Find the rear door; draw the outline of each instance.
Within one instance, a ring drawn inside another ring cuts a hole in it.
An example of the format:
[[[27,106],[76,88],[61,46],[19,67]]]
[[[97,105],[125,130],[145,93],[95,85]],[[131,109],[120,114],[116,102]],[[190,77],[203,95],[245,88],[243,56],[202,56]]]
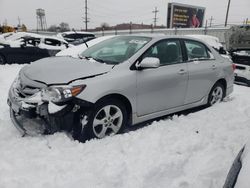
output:
[[[212,86],[217,80],[219,73],[218,67],[215,59],[212,53],[207,46],[200,42],[192,40],[184,40],[184,44],[186,51],[187,59],[187,63],[189,75],[187,91],[187,94],[185,100],[185,104],[193,103],[196,102],[200,101],[203,97],[207,95]]]
[[[182,53],[180,42],[178,39],[172,39],[170,40],[163,40],[157,43],[150,47],[147,51],[142,57],[142,59],[149,57],[155,57],[160,59],[160,67],[156,68],[149,69],[145,69],[141,71],[137,71],[137,115],[140,116],[162,111],[183,105],[185,97],[186,92],[188,75],[187,70],[187,65],[183,62]]]

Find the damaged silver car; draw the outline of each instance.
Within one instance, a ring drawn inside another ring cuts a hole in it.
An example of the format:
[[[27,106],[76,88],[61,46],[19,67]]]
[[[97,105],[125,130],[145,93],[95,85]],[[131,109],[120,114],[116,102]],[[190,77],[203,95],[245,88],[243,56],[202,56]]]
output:
[[[65,57],[55,57],[42,59],[22,68],[12,85],[9,92],[8,103],[10,107],[10,114],[14,125],[20,130],[23,135],[50,134],[63,130],[72,133],[73,137],[81,141],[93,138],[101,138],[122,132],[127,125],[134,125],[154,118],[201,105],[212,105],[219,102],[233,91],[234,72],[232,63],[219,55],[213,48],[198,40],[189,37],[146,35],[130,35],[128,36],[118,36],[99,43],[79,54],[79,58]]]

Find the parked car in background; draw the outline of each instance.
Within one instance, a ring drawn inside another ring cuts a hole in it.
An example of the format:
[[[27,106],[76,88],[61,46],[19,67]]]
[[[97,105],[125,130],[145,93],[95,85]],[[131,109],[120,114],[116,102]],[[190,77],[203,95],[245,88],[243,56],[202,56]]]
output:
[[[61,50],[66,49],[69,45],[65,40],[54,37],[48,36],[36,35],[36,37],[23,37],[18,40],[7,42],[10,44],[0,44],[0,64],[4,64],[9,63],[9,64],[16,63],[20,64],[25,63],[29,63],[45,57],[48,57],[53,56]]]
[[[235,49],[230,52],[232,60],[236,66],[235,73],[235,82],[238,83],[245,84],[249,86],[250,86],[250,47],[248,48],[241,48]]]
[[[56,56],[69,56],[74,57],[76,58],[80,56],[78,55],[88,48],[94,45],[111,38],[116,37],[114,36],[101,36],[103,37],[99,37],[82,44],[78,45],[79,46],[74,46],[70,48],[68,48],[57,53]]]
[[[92,33],[88,32],[68,31],[69,32],[58,33],[57,36],[58,37],[65,39],[68,43],[75,45],[79,45],[90,40],[94,39],[95,37],[96,36]]]
[[[63,130],[73,133],[73,137],[82,141],[93,138],[101,138],[122,132],[126,126],[135,124],[172,113],[202,105],[213,105],[219,102],[233,91],[234,72],[231,62],[221,56],[211,47],[201,41],[189,37],[177,36],[137,35],[129,35],[127,36],[119,36],[106,40],[87,49],[80,55],[81,59],[69,57],[61,57],[45,58],[22,68],[9,90],[8,103],[10,107],[10,115],[13,123],[22,134],[49,134]]]
[[[224,185],[223,188],[249,188],[250,180],[249,181],[250,171],[250,147],[250,143],[248,142],[239,152],[234,161],[229,171]]]
[[[21,40],[21,38],[26,37],[34,37],[39,38],[41,35],[33,33],[25,32],[8,32],[10,33],[5,33],[0,35],[0,45],[3,44],[10,45],[14,43],[14,44]]]

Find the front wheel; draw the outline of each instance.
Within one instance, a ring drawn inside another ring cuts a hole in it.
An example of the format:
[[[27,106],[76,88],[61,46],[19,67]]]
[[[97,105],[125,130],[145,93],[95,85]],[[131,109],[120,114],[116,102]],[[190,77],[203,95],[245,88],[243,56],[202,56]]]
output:
[[[87,123],[85,126],[86,121],[81,120],[81,126],[85,127],[81,131],[79,138],[80,141],[84,141],[92,138],[96,138],[100,139],[105,137],[107,136],[111,136],[122,132],[124,129],[128,121],[127,118],[127,112],[125,107],[123,103],[118,100],[114,99],[108,99],[101,101],[96,104],[93,110],[90,114],[87,119]]]
[[[211,106],[222,101],[225,95],[225,91],[224,86],[220,83],[216,83],[211,90],[209,94],[208,101],[207,105],[210,106]]]

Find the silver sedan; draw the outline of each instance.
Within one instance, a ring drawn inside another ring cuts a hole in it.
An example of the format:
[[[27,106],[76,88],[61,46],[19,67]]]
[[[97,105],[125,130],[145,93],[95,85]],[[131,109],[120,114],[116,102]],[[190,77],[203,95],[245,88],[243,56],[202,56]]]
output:
[[[106,40],[91,47],[79,54],[79,58],[63,57],[46,58],[35,62],[22,68],[18,76],[10,88],[8,102],[10,106],[10,113],[14,124],[23,135],[27,134],[44,133],[49,134],[63,130],[73,133],[73,137],[82,141],[92,138],[101,138],[122,132],[126,126],[135,124],[172,113],[202,105],[214,105],[233,92],[234,72],[234,67],[230,61],[220,56],[212,47],[201,41],[190,37],[146,35],[129,35],[127,36],[119,36]]]

